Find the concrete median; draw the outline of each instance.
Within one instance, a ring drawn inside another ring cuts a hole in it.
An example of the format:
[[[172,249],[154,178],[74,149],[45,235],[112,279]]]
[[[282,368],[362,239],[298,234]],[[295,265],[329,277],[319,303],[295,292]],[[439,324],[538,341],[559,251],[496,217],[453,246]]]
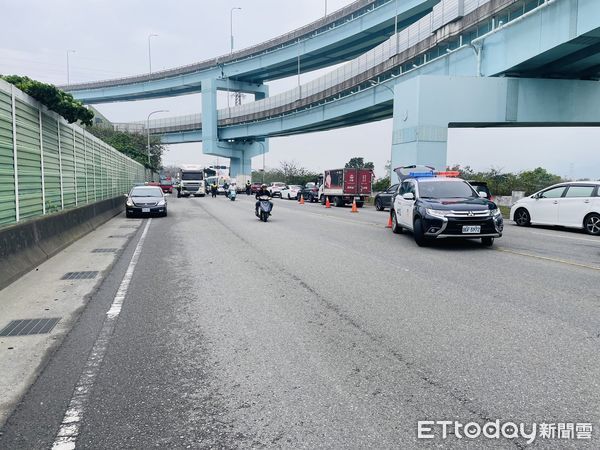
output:
[[[23,222],[0,229],[0,290],[14,281],[75,241],[104,223],[124,210],[124,197],[120,196]]]

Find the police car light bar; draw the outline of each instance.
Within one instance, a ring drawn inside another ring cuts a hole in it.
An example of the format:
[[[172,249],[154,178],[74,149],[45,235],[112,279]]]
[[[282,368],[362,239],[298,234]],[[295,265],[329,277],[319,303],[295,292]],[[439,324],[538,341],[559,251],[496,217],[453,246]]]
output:
[[[433,172],[410,172],[408,175],[413,178],[433,177],[437,175],[432,171]]]
[[[456,177],[460,176],[460,172],[458,171],[439,171],[434,173],[438,176],[449,177]]]

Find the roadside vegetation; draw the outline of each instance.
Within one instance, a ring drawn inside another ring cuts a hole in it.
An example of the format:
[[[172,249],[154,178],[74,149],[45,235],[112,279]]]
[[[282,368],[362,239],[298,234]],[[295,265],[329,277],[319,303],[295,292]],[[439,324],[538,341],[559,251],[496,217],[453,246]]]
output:
[[[162,168],[162,158],[165,148],[158,136],[150,136],[150,165],[148,165],[147,146],[147,135],[141,133],[137,133],[122,131],[117,131],[110,127],[106,126],[92,126],[85,129],[97,137],[132,159],[157,172]]]
[[[25,76],[12,75],[0,76],[0,78],[11,84],[12,84],[44,105],[49,109],[57,113],[70,123],[78,122],[90,126],[94,117],[94,113],[77,100],[70,94],[59,89],[53,85],[33,80]]]

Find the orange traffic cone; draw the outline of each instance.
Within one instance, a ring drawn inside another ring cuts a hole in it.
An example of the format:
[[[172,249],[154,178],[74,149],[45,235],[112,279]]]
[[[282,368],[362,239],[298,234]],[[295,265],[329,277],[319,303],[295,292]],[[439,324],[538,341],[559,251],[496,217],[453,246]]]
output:
[[[331,204],[329,198],[330,197],[326,197],[325,208],[331,208]]]
[[[351,212],[353,213],[357,213],[358,211],[356,203],[356,201],[354,198],[353,200]]]
[[[392,228],[392,218],[390,214],[388,217],[388,222],[386,228]]]
[[[304,205],[305,203],[304,197],[301,195],[299,204]]]

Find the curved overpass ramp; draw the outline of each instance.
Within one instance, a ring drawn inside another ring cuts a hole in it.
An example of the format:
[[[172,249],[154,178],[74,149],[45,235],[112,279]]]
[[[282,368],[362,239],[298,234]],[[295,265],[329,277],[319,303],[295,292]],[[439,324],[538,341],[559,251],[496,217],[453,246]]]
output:
[[[346,7],[306,26],[252,47],[195,64],[132,77],[62,86],[66,90],[85,103],[90,104],[174,96],[202,92],[202,79],[228,79],[250,84],[259,85],[266,81],[284,78],[296,74],[298,69],[297,59],[300,55],[302,72],[328,67],[351,59],[378,45],[393,34],[397,15],[399,28],[404,28],[427,14],[441,0],[357,0]]]

